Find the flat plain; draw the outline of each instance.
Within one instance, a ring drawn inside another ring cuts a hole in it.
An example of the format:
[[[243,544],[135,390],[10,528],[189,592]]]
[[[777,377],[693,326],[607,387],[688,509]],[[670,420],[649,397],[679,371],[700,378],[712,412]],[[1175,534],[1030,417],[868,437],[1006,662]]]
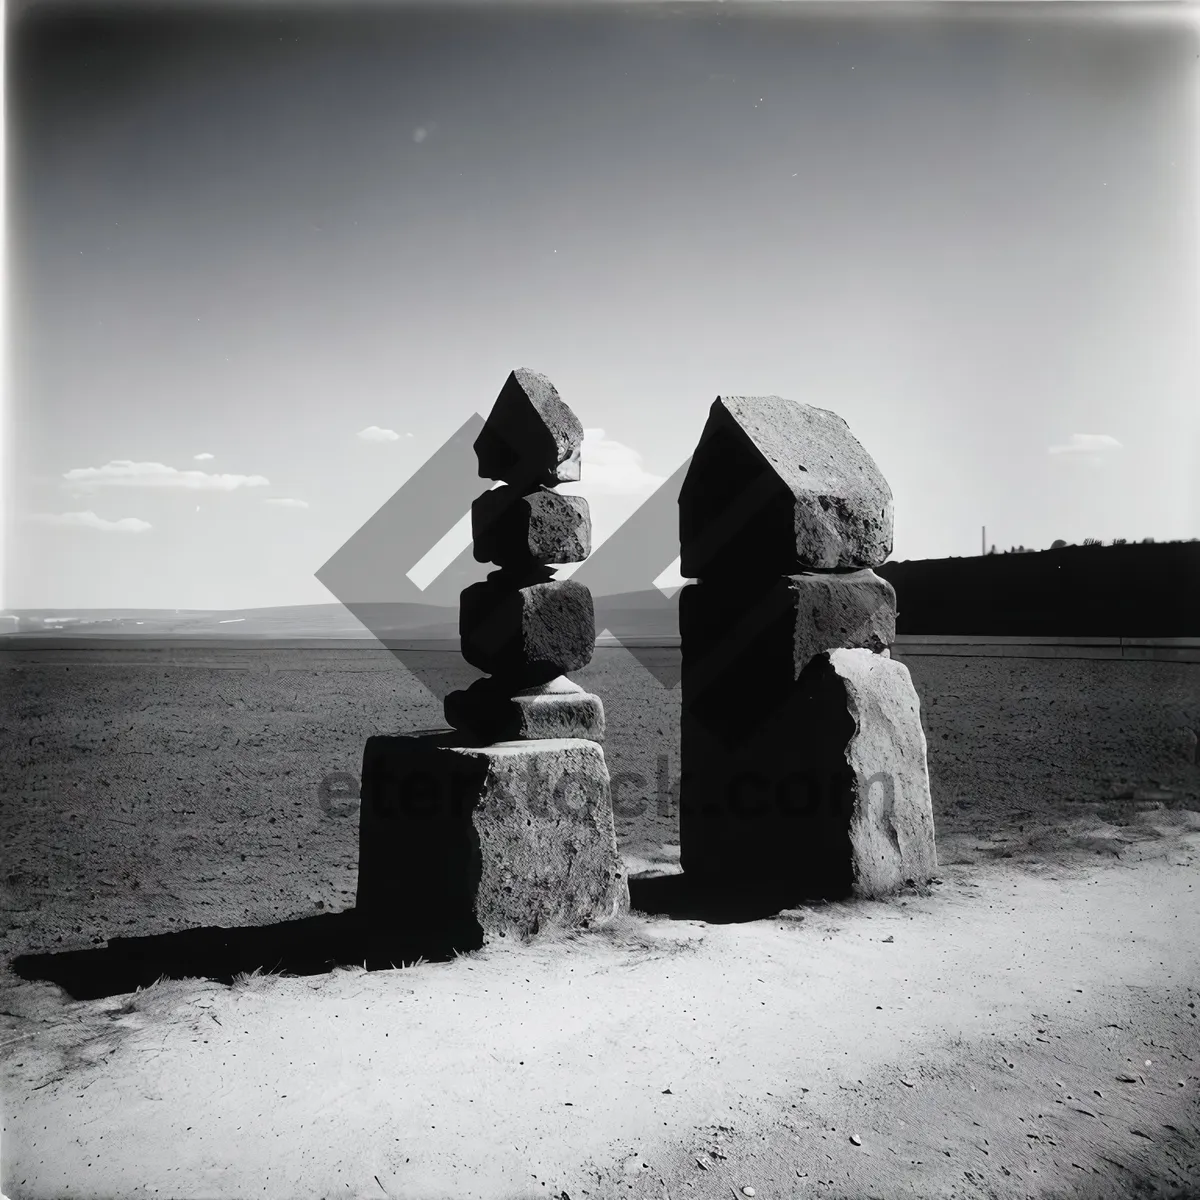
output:
[[[827,905],[741,925],[633,916],[618,927],[394,971],[160,983],[134,995],[76,1002],[54,985],[13,976],[15,955],[100,948],[108,939],[214,926],[259,926],[348,909],[355,887],[358,776],[367,735],[442,726],[440,703],[386,649],[162,649],[6,652],[3,666],[3,961],[6,1196],[92,1195],[717,1196],[752,1185],[759,1195],[1133,1195],[1144,1182],[1171,1196],[1200,1185],[1200,1064],[1195,1060],[1200,906],[1193,883],[1200,842],[1200,663],[1058,658],[907,656],[923,709],[943,880],[887,903]],[[576,680],[605,699],[609,774],[621,779],[617,835],[631,872],[676,870],[679,697],[621,647],[603,647]],[[455,653],[430,650],[444,688],[475,676]]]

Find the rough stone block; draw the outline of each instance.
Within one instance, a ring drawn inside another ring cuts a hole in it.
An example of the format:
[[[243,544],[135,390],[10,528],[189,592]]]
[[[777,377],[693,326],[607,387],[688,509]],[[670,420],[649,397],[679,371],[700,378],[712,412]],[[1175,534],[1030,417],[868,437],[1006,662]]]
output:
[[[473,552],[476,560],[506,566],[518,566],[530,563],[557,564],[580,562],[587,558],[591,549],[591,526],[589,505],[584,497],[561,494],[543,486],[525,495],[516,488],[507,485],[485,492],[472,505]]]
[[[599,742],[603,741],[605,725],[603,705],[599,697],[586,691],[563,676],[545,684],[512,692],[512,686],[497,678],[478,679],[466,689],[452,692],[446,697],[444,708],[447,723],[481,742],[561,738],[579,738]]]
[[[586,665],[592,658],[595,641],[595,627],[591,593],[586,586],[570,580],[550,580],[517,587],[504,572],[498,572],[462,591],[460,606],[460,630],[463,658],[489,675],[500,676],[519,687],[541,683]]]
[[[608,773],[600,745],[584,740],[523,741],[478,747],[463,745],[457,734],[445,732],[369,738],[364,755],[360,818],[360,859],[356,910],[375,934],[408,946],[425,941],[467,950],[495,937],[525,936],[549,927],[579,927],[628,910],[626,874],[616,846]]]
[[[685,706],[725,742],[734,742],[761,724],[772,705],[785,702],[800,675],[816,655],[836,648],[864,648],[881,654],[895,640],[896,600],[892,585],[868,569],[844,573],[799,574],[737,584],[713,581],[688,584],[679,593],[679,624],[682,646],[682,685]]]
[[[583,428],[577,417],[562,400],[554,386],[543,374],[521,368],[510,374],[474,444],[481,477],[504,481],[525,491],[537,485],[579,480]]]
[[[883,896],[909,880],[926,881],[937,867],[925,741],[916,693],[906,667],[889,657],[863,649],[838,649],[816,656],[795,682],[785,702],[774,707],[753,733],[733,747],[719,740],[683,703],[680,810],[681,863],[686,874],[707,888],[768,893],[781,908],[806,899]],[[755,703],[752,693],[729,696],[730,709]]]
[[[680,491],[681,574],[697,579],[787,575],[808,569],[859,569],[881,565],[891,552],[893,532],[892,492],[874,462],[838,414],[775,396],[719,398],[715,401]]]

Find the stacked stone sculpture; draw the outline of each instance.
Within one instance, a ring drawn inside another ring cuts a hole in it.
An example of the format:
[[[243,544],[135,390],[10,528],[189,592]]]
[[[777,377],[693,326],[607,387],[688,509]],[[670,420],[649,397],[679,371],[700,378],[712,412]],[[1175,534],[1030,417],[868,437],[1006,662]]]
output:
[[[595,618],[589,588],[570,580],[556,581],[550,564],[581,563],[590,553],[591,524],[587,500],[554,491],[557,483],[579,480],[582,426],[547,378],[523,369],[511,374],[475,444],[481,477],[502,481],[501,485],[483,493],[471,506],[475,560],[495,563],[499,569],[461,594],[460,629],[463,657],[490,676],[446,698],[446,721],[466,734],[485,741],[566,737],[601,741],[605,730],[602,702],[566,678],[565,672],[588,665],[595,645]]]
[[[605,720],[601,701],[564,676],[590,662],[596,640],[592,599],[585,585],[555,578],[551,565],[580,561],[590,553],[590,518],[586,500],[556,492],[557,483],[579,479],[582,426],[547,378],[529,370],[510,374],[475,444],[481,477],[501,481],[471,506],[475,558],[499,567],[461,595],[460,630],[463,657],[489,676],[447,696],[444,709],[450,730],[369,739],[364,757],[357,908],[378,931],[395,930],[407,946],[417,941],[468,948],[493,936],[526,935],[549,926],[581,926],[628,909],[628,885],[616,844],[608,774],[601,745]]]
[[[683,709],[680,814],[681,863],[686,875],[708,887],[770,893],[781,905],[820,896],[878,896],[933,875],[936,859],[925,742],[915,690],[906,667],[890,658],[896,619],[895,590],[874,571],[892,551],[892,496],[876,465],[839,415],[775,396],[717,398],[680,491],[681,574],[695,580],[680,592]]]

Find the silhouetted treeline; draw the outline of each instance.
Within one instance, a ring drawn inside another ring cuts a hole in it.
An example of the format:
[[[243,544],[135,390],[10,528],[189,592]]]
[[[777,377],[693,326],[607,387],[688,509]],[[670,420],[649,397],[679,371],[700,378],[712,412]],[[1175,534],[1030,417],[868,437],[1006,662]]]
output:
[[[1200,637],[1200,542],[1069,546],[1030,553],[982,555],[975,557],[889,562],[876,570],[895,587],[898,603],[897,633],[921,634],[1065,637],[1069,636]]]

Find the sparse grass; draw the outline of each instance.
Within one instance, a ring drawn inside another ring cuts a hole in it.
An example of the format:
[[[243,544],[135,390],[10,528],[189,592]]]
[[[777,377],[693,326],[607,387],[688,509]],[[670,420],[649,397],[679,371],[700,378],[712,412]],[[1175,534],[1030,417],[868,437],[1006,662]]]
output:
[[[602,919],[585,928],[547,928],[525,941],[535,944],[566,944],[579,945],[600,943],[639,954],[670,955],[694,950],[697,939],[656,938],[650,931],[651,917],[635,911]]]
[[[240,972],[235,975],[230,986],[235,990],[251,990],[263,984],[285,977],[286,972],[278,968],[269,968],[257,967],[249,972]]]

